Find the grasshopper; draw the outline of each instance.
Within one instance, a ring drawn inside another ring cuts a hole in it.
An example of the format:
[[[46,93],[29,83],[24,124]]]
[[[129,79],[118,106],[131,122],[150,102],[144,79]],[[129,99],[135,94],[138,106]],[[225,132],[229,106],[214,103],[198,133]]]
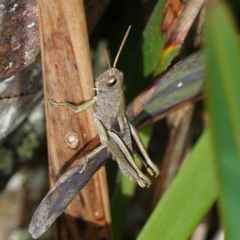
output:
[[[64,106],[76,113],[79,113],[87,109],[92,106],[94,107],[94,122],[101,141],[101,145],[92,151],[86,154],[84,166],[81,170],[82,173],[87,167],[88,162],[100,151],[104,148],[106,148],[111,152],[113,160],[116,160],[123,174],[127,177],[134,180],[142,187],[149,187],[151,183],[149,179],[139,170],[133,159],[133,153],[137,154],[143,163],[150,175],[155,176],[156,177],[159,173],[157,166],[151,161],[145,149],[140,137],[131,122],[127,120],[126,113],[125,100],[122,85],[123,87],[123,73],[116,68],[116,64],[119,56],[130,30],[131,26],[130,26],[125,35],[114,61],[113,67],[111,67],[106,52],[105,53],[107,60],[109,69],[95,79],[95,86],[96,96],[80,105],[73,105],[68,102],[56,102],[50,99],[49,102],[55,105]]]

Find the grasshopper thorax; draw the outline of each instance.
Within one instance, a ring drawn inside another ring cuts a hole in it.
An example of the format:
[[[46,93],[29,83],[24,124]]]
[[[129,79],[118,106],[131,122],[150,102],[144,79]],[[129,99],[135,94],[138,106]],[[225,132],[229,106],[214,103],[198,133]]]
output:
[[[104,91],[114,91],[118,89],[122,88],[123,82],[123,73],[117,69],[115,68],[110,68],[102,74],[97,78],[95,84],[97,91],[103,92]]]

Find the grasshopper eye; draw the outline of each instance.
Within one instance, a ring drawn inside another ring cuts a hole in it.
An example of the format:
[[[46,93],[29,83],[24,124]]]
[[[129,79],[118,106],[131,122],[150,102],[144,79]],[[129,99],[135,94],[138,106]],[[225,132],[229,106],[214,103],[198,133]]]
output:
[[[115,85],[117,82],[117,77],[115,76],[109,76],[107,80],[106,79],[105,83],[107,87],[111,87]]]

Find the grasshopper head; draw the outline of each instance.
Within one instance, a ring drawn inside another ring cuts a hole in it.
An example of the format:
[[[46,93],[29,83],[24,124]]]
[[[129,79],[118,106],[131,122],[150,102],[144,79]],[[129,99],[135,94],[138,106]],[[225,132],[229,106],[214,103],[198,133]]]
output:
[[[103,91],[107,92],[114,91],[118,89],[122,88],[123,82],[123,73],[117,69],[115,67],[117,63],[119,56],[126,40],[128,35],[131,28],[131,26],[129,26],[127,31],[124,37],[116,56],[112,68],[111,66],[108,55],[105,47],[104,50],[104,51],[108,65],[108,70],[102,74],[97,78],[95,84],[97,92],[98,91]]]
[[[123,82],[123,73],[117,69],[115,68],[111,68],[102,74],[97,78],[95,83],[96,87],[99,91],[113,91],[117,89],[122,88]]]

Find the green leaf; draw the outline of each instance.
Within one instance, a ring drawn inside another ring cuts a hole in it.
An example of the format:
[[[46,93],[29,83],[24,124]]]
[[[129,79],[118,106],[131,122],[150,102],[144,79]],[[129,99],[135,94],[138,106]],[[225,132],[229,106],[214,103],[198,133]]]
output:
[[[163,12],[166,0],[159,0],[156,5],[146,26],[139,46],[135,55],[134,60],[128,73],[126,77],[126,82],[127,86],[126,91],[126,97],[128,103],[133,97],[137,95],[152,79],[154,71],[157,66],[160,56],[165,44],[165,36],[161,34],[160,28],[162,21]]]
[[[173,45],[171,46],[170,46],[162,52],[157,68],[155,69],[154,76],[158,76],[161,73],[166,70],[169,65],[174,58],[176,56],[180,53],[182,46],[180,45]]]
[[[240,73],[239,69],[240,63],[240,56],[239,43],[237,37],[237,33],[233,23],[231,15],[223,4],[216,4],[210,10],[208,14],[206,33],[206,64],[208,72],[207,91],[207,100],[212,128],[212,137],[214,149],[217,182],[219,191],[219,199],[222,221],[224,225],[226,235],[226,239],[239,239],[240,233],[239,222],[240,224],[240,210],[239,206],[240,200],[240,107],[240,100],[239,96],[240,82]]]
[[[152,74],[156,67],[160,57],[160,55],[162,51],[165,44],[165,36],[161,34],[160,27],[162,22],[163,12],[166,1],[161,1],[161,0],[157,2],[157,3],[145,29],[143,33],[142,53],[143,65],[143,70],[144,76],[148,76]]]
[[[161,200],[156,207],[140,234],[137,240],[157,240],[161,239],[168,240],[184,240],[188,239],[194,229],[215,201],[216,197],[216,185],[214,181],[212,161],[212,152],[209,141],[209,133],[205,133],[198,142],[188,159],[184,162],[182,167],[170,186],[166,191]]]

